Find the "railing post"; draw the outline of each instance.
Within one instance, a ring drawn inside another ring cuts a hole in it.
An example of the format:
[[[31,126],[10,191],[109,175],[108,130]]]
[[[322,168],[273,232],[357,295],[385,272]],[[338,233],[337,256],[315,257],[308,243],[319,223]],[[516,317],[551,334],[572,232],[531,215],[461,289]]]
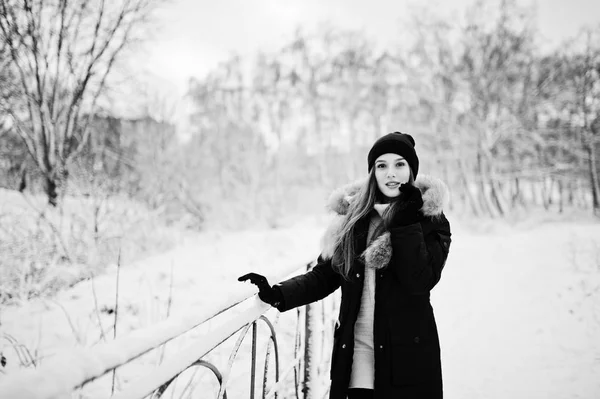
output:
[[[250,395],[250,399],[254,399],[255,395],[256,368],[256,361],[257,339],[257,323],[255,320],[252,324],[252,342],[251,355],[252,359],[251,368],[251,380]]]
[[[318,395],[319,365],[319,353],[320,355],[318,334],[319,330],[319,313],[318,304],[314,303],[306,306],[305,315],[305,344],[304,375],[304,399],[316,399]],[[309,263],[308,270],[313,266]]]

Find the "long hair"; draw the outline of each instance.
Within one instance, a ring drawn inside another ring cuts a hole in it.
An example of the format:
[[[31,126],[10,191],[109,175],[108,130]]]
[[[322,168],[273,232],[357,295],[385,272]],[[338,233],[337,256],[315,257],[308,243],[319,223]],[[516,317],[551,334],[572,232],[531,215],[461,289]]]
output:
[[[374,203],[391,202],[382,215],[383,222],[380,226],[381,231],[388,226],[396,213],[402,211],[403,194],[390,200],[385,197],[378,188],[377,181],[375,175],[375,167],[373,167],[369,173],[368,178],[365,183],[358,191],[349,206],[335,241],[335,249],[332,261],[332,264],[345,279],[349,280],[356,256],[354,244],[355,234],[355,227],[357,223],[368,215],[374,208]],[[410,169],[409,184],[414,184],[414,180],[412,171]],[[376,236],[381,232],[379,231],[374,234]]]

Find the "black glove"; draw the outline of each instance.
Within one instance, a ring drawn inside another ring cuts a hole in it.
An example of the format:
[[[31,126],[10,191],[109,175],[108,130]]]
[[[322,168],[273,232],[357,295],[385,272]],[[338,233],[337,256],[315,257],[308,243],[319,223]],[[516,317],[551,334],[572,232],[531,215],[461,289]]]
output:
[[[395,211],[390,227],[404,226],[416,223],[420,221],[422,217],[422,215],[420,211],[423,205],[423,201],[421,191],[416,187],[408,183],[403,183],[399,189],[401,193]]]
[[[248,273],[238,278],[238,282],[239,281],[243,282],[248,280],[259,288],[258,297],[264,302],[269,304],[274,307],[278,307],[283,301],[283,296],[279,288],[270,286],[266,277],[256,273]]]

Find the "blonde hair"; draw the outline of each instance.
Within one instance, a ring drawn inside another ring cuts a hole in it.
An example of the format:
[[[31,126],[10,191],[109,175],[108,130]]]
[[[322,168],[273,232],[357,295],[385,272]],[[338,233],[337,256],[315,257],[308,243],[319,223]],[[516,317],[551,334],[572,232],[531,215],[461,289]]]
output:
[[[365,183],[358,191],[349,206],[335,241],[335,249],[332,261],[332,264],[345,279],[349,281],[354,264],[355,259],[358,254],[355,253],[355,225],[364,218],[368,216],[373,209],[376,202],[384,202],[389,201],[381,192],[378,187],[375,175],[375,166],[369,171],[369,176]],[[401,195],[390,201],[390,205],[384,212],[382,216],[383,222],[378,228],[382,230],[389,225],[396,213],[401,211],[402,207]],[[409,184],[414,184],[413,174],[411,169],[409,179]],[[377,236],[378,232],[374,234]]]

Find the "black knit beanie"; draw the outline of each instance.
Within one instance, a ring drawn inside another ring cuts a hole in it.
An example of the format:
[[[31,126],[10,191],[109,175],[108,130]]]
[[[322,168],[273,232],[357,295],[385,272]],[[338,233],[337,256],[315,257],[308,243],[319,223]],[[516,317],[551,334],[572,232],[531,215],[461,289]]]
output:
[[[368,170],[370,172],[377,158],[382,155],[388,153],[393,153],[402,156],[407,162],[413,174],[413,176],[416,180],[419,166],[419,161],[415,149],[415,141],[411,135],[399,132],[394,132],[383,136],[375,142],[368,154]]]

